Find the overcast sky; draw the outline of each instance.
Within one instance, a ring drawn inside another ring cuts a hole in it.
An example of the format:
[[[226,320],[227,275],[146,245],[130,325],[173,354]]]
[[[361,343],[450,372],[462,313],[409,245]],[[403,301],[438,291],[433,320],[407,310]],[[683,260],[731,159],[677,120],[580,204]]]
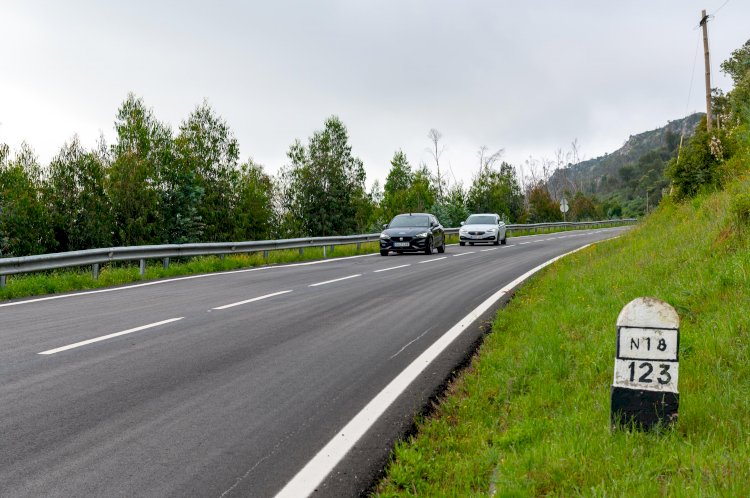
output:
[[[305,140],[332,115],[338,115],[348,128],[353,152],[364,161],[369,184],[386,177],[394,151],[402,148],[413,166],[430,161],[427,134],[432,127],[442,132],[445,149],[441,164],[450,165],[455,178],[468,184],[478,165],[477,152],[480,146],[505,150],[504,159],[518,166],[528,158],[552,158],[557,149],[567,150],[577,138],[581,158],[592,158],[618,149],[630,135],[661,127],[669,121],[705,108],[701,31],[697,28],[702,8],[715,15],[709,24],[714,86],[729,90],[730,82],[719,70],[719,64],[750,38],[750,3],[746,0],[717,0],[475,1],[469,0],[211,1],[0,1],[0,140],[16,150],[25,139],[45,165],[76,132],[86,146],[94,147],[101,132],[111,144],[116,110],[130,91],[142,97],[157,117],[175,129],[204,98],[226,119],[240,143],[242,159],[252,158],[274,174],[287,163],[286,152],[295,138]]]

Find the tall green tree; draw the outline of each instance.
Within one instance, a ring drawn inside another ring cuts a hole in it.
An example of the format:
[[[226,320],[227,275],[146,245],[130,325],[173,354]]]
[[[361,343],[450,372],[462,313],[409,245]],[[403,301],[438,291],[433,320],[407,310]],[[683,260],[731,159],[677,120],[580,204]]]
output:
[[[195,214],[204,228],[202,239],[208,241],[222,241],[231,240],[237,229],[237,220],[231,215],[234,208],[235,194],[232,189],[239,183],[239,144],[225,120],[214,111],[208,103],[205,101],[194,109],[190,115],[180,126],[175,146],[179,170],[184,177],[183,184],[190,184],[190,199],[199,201]]]
[[[41,192],[43,187],[41,169],[33,151],[25,142],[12,160],[10,157],[10,151],[7,145],[0,144],[0,257],[35,255],[55,250],[55,242],[48,213],[44,206]]]
[[[301,235],[315,236],[351,234],[358,230],[358,214],[362,203],[366,202],[365,173],[361,159],[352,155],[347,129],[338,117],[332,116],[326,120],[324,129],[314,133],[305,147],[298,139],[291,145],[288,154],[291,163],[283,172],[285,188],[282,204],[290,222],[296,222]]]
[[[490,165],[481,169],[474,178],[468,193],[467,204],[469,211],[476,213],[481,212],[497,213],[507,220],[516,221],[521,215],[523,211],[523,194],[515,170],[510,164],[503,162],[498,169]]]
[[[66,143],[51,161],[45,191],[46,203],[51,219],[55,237],[60,251],[67,251],[111,246],[113,242],[112,238],[114,226],[111,205],[105,191],[106,171],[105,159],[96,151],[88,151],[83,148],[78,137],[74,136],[70,143]]]
[[[266,174],[262,166],[248,159],[248,162],[242,165],[236,179],[236,183],[233,187],[236,197],[235,205],[232,215],[236,221],[231,240],[263,240],[279,236],[275,230],[274,193],[274,185],[270,176]]]
[[[383,199],[382,204],[384,217],[389,220],[394,216],[408,209],[410,191],[414,177],[411,166],[408,161],[406,155],[400,150],[395,152],[391,162],[391,168],[386,178],[383,193]]]
[[[161,231],[163,216],[160,210],[160,172],[165,165],[174,161],[173,143],[171,130],[155,118],[151,109],[147,108],[142,99],[130,93],[118,110],[115,125],[117,140],[112,149],[113,162],[110,171],[107,191],[111,201],[115,223],[114,242],[119,245],[134,245],[154,243],[161,241]]]

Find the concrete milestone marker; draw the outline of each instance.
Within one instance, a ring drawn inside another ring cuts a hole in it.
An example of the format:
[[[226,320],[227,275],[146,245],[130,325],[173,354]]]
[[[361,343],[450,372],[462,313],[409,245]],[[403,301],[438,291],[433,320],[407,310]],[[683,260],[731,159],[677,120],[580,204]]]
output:
[[[623,308],[617,319],[617,341],[613,384],[611,390],[611,421],[613,425],[633,425],[646,429],[658,424],[669,425],[677,420],[679,402],[678,383],[679,317],[672,306],[655,298],[642,297],[632,301]]]

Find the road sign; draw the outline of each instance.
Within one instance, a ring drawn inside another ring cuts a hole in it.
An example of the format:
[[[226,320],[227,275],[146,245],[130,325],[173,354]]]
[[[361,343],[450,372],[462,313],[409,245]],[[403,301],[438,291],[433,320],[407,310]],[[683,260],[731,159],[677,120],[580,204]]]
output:
[[[679,399],[678,384],[679,362],[679,318],[675,310],[669,304],[653,298],[634,299],[622,309],[617,321],[617,336],[614,377],[611,393],[611,416],[613,424],[633,424],[648,429],[658,423],[666,425],[677,420]]]
[[[560,202],[560,209],[562,213],[567,213],[569,209],[568,203],[565,197],[564,199],[564,196]]]

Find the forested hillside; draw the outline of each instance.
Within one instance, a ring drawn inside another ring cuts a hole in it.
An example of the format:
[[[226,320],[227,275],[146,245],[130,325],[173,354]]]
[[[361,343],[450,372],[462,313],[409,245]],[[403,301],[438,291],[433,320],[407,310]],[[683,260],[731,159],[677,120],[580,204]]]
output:
[[[594,196],[604,204],[611,215],[638,216],[645,214],[647,207],[651,209],[658,204],[669,185],[669,180],[666,176],[665,169],[669,161],[677,155],[681,139],[685,141],[693,136],[704,113],[696,113],[681,119],[671,121],[664,127],[630,136],[623,146],[615,152],[557,169],[549,179],[549,189],[556,193],[571,193],[580,192]]]

